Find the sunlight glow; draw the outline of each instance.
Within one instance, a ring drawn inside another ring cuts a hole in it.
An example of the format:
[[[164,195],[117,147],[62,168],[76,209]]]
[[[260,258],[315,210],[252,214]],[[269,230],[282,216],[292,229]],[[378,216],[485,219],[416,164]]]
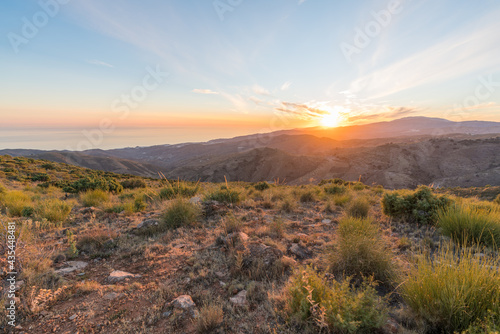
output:
[[[334,127],[338,126],[341,120],[341,114],[337,107],[332,110],[329,110],[329,113],[324,115],[320,118],[320,122],[321,126],[326,127]]]

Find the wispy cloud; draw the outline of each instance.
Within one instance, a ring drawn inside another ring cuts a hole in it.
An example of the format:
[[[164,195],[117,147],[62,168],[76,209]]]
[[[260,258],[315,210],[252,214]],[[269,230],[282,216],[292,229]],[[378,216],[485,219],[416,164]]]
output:
[[[498,69],[498,55],[500,51],[500,34],[491,33],[500,30],[500,21],[489,18],[483,18],[482,20],[489,23],[478,22],[462,30],[424,50],[385,67],[366,74],[355,80],[351,83],[349,91],[353,93],[360,94],[373,99],[385,97],[400,92],[417,87],[433,83],[441,82],[465,75],[486,70]],[[494,14],[498,17],[500,10]]]
[[[292,83],[290,81],[286,81],[288,82],[283,83],[280,89],[282,90],[280,91],[284,91],[288,90]]]
[[[88,60],[86,61],[87,63],[95,65],[108,67],[113,68],[114,66],[110,64],[103,61],[92,59],[94,60]]]
[[[269,96],[270,94],[270,92],[266,89],[258,85],[254,85],[252,88],[252,89],[255,94]]]
[[[282,101],[279,101],[277,106],[275,106],[275,110],[278,111],[293,115],[300,118],[305,120],[309,120],[320,117],[329,113],[326,106],[329,102],[318,102],[314,101],[303,103],[298,103]]]
[[[372,121],[376,120],[389,119],[395,119],[410,115],[410,114],[414,114],[421,111],[420,109],[411,107],[384,107],[382,111],[378,113],[374,113],[360,114],[353,116],[348,116],[347,119],[348,122],[354,122],[368,120]]]
[[[218,95],[219,93],[215,91],[213,91],[209,89],[193,89],[192,92],[200,94],[209,94],[209,95],[211,94]]]

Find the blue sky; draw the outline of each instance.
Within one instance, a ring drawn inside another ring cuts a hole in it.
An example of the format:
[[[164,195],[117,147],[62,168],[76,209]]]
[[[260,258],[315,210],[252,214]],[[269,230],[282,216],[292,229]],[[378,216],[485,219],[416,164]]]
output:
[[[300,0],[140,1],[52,0],[32,1],[4,0],[0,5],[0,104],[1,122],[0,147],[74,148],[83,140],[91,141],[91,147],[116,147],[193,141],[304,126],[357,124],[419,115],[445,118],[458,121],[475,119],[500,121],[500,5],[498,1],[338,1]],[[25,140],[30,131],[47,134],[47,140]],[[155,82],[150,74],[160,72],[160,81]],[[82,131],[94,134],[94,141],[82,135]],[[132,96],[132,103],[125,102],[123,94]],[[33,25],[37,31],[30,31],[25,25]],[[148,139],[147,132],[156,134]],[[149,89],[144,88],[145,79]]]

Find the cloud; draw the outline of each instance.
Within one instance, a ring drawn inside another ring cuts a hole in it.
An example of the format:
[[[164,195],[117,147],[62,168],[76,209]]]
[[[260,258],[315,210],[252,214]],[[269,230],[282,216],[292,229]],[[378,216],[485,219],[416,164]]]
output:
[[[269,96],[270,94],[270,92],[264,88],[258,85],[254,85],[252,88],[255,94]]]
[[[365,120],[384,119],[395,119],[415,113],[420,111],[419,109],[411,107],[384,107],[384,111],[379,113],[371,114],[362,114],[353,116],[349,116],[347,119],[348,122],[353,122]]]
[[[217,95],[220,93],[211,90],[209,89],[193,89],[192,92],[200,94],[212,94]]]
[[[308,0],[298,0],[298,5],[300,5],[307,1]]]
[[[108,67],[113,68],[114,66],[108,63],[98,60],[95,60],[95,59],[93,60],[88,60],[86,61],[87,63],[95,65]]]
[[[328,102],[318,102],[314,101],[303,103],[296,103],[283,101],[279,101],[278,106],[276,106],[274,110],[297,116],[300,118],[308,120],[320,117],[326,114],[329,114],[325,107]]]
[[[410,89],[430,84],[442,82],[473,73],[488,70],[498,69],[498,55],[500,51],[500,34],[492,34],[492,31],[500,31],[500,21],[497,20],[486,24],[479,22],[474,26],[469,26],[455,33],[446,40],[438,42],[424,50],[407,57],[385,67],[368,73],[353,81],[350,86],[349,91],[355,94],[362,94],[371,99],[381,98]],[[488,22],[488,17],[481,20]],[[496,11],[497,16],[500,11]]]
[[[280,89],[282,90],[280,91],[284,91],[288,90],[292,83],[289,81],[288,81],[284,83],[283,84]]]

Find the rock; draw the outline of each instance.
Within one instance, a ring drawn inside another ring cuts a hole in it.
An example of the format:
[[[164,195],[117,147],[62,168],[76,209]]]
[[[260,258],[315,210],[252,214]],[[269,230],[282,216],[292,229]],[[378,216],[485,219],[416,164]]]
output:
[[[69,320],[73,320],[77,318],[79,316],[77,314],[73,314],[73,315],[69,317]]]
[[[157,226],[159,225],[159,221],[155,219],[148,219],[144,220],[136,226],[136,229],[148,228],[153,226]]]
[[[322,222],[324,224],[329,224],[333,221],[330,219],[323,219]]]
[[[21,288],[23,284],[24,286],[24,280],[18,280],[20,281],[16,281],[15,286],[15,291],[19,291]]]
[[[65,261],[66,261],[66,256],[63,254],[58,254],[54,259],[54,263],[61,263]]]
[[[191,296],[187,295],[182,295],[172,300],[171,305],[175,308],[180,309],[186,312],[195,319],[198,315],[198,310],[196,309],[196,305],[192,299]]]
[[[297,237],[305,238],[309,236],[308,235],[304,233],[297,233]]]
[[[285,268],[289,268],[295,266],[297,263],[297,261],[292,258],[287,256],[283,256],[281,260]]]
[[[289,251],[300,259],[304,259],[308,257],[309,256],[309,252],[303,247],[297,243],[293,243],[289,250],[291,250]]]
[[[108,282],[113,283],[119,282],[129,278],[137,278],[141,277],[141,275],[137,275],[122,271],[116,270],[112,272],[111,273],[107,278]]]
[[[81,261],[67,261],[66,263],[67,267],[56,270],[55,269],[55,273],[62,275],[65,275],[71,273],[75,271],[85,269],[83,268],[87,267],[88,263]]]
[[[274,263],[282,258],[283,254],[280,250],[274,247],[268,246],[261,243],[250,243],[247,247],[245,252],[243,256],[243,263],[244,267],[249,267],[257,261],[261,261],[267,267],[271,267]]]
[[[245,306],[247,303],[246,299],[247,291],[245,290],[243,290],[239,292],[235,296],[230,298],[230,302],[234,304],[236,306]]]
[[[173,312],[167,311],[162,313],[162,317],[168,318],[172,313]]]
[[[103,299],[109,300],[113,300],[121,297],[125,295],[123,293],[109,292],[103,296]]]
[[[395,334],[399,332],[399,325],[394,319],[390,318],[389,318],[386,323],[383,327],[382,329],[384,333],[391,334]]]
[[[196,196],[194,197],[192,197],[189,201],[190,203],[195,204],[200,204],[202,203],[202,199],[200,197]]]

